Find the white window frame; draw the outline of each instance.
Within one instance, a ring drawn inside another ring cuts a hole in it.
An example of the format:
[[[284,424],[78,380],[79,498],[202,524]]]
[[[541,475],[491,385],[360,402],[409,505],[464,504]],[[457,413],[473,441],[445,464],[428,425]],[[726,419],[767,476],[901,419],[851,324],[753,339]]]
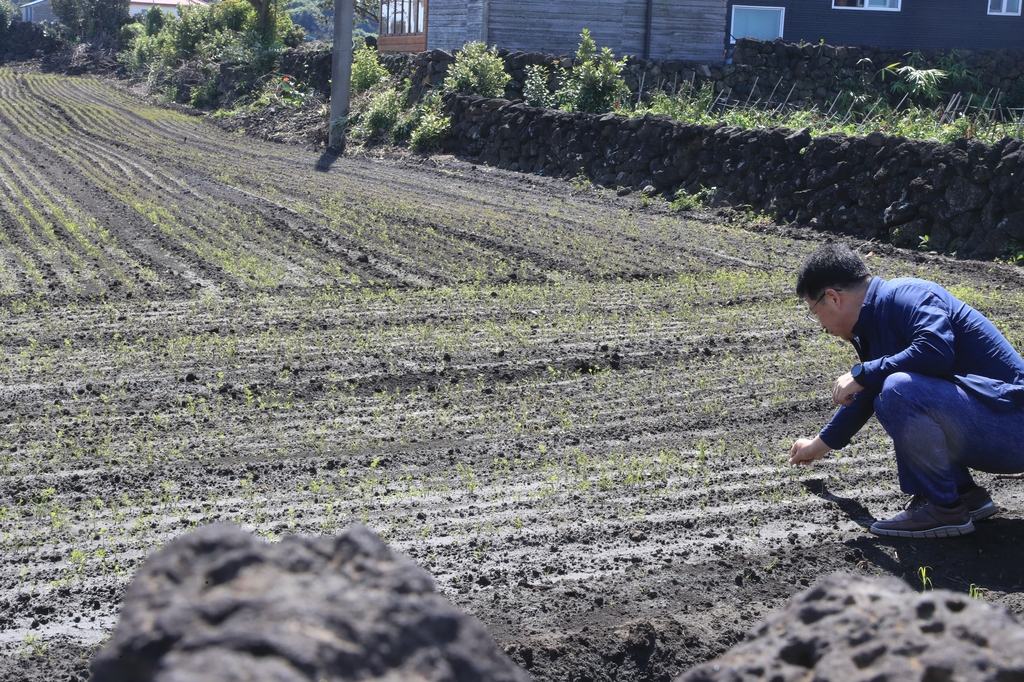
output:
[[[1016,12],[1007,12],[1006,9],[1007,0],[1001,0],[1001,4],[1002,10],[997,12],[991,10],[991,0],[989,0],[987,4],[987,14],[993,16],[1021,16],[1021,6],[1024,5],[1024,2],[1018,2],[1018,8]]]
[[[735,15],[736,9],[771,10],[779,10],[779,36],[781,39],[784,35],[785,7],[766,6],[733,5],[729,28],[730,40],[731,45],[736,43],[736,38],[733,34],[732,28],[735,23]]]
[[[867,0],[865,0],[865,6],[860,7],[852,6],[837,6],[833,0],[832,5],[832,9],[841,10],[866,11],[898,12],[901,11],[902,0],[897,0],[897,7],[893,8],[887,7],[871,7],[867,6]]]

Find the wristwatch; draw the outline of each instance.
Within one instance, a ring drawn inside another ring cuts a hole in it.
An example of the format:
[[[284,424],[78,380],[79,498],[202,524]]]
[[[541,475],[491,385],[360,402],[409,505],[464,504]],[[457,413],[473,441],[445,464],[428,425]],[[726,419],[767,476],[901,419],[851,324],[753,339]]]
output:
[[[850,373],[852,377],[859,385],[863,387],[864,385],[862,378],[864,371],[863,365],[860,363],[855,364]]]

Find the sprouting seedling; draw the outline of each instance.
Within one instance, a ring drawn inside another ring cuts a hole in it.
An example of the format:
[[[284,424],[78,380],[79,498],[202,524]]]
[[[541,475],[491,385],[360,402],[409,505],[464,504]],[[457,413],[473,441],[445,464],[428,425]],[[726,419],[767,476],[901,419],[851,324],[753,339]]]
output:
[[[917,573],[922,585],[922,591],[933,589],[933,585],[932,581],[928,575],[928,571],[931,570],[930,567],[922,566],[918,569]]]
[[[983,588],[973,583],[969,586],[968,595],[973,599],[980,600],[984,600],[989,590],[987,588]]]

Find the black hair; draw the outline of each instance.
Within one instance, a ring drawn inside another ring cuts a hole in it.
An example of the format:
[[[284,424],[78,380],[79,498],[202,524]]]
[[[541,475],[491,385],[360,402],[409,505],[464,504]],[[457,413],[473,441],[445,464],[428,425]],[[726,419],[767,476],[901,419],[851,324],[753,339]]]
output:
[[[797,277],[796,292],[799,297],[818,298],[827,289],[843,290],[856,289],[871,276],[864,262],[844,244],[830,243],[817,248],[803,263]]]

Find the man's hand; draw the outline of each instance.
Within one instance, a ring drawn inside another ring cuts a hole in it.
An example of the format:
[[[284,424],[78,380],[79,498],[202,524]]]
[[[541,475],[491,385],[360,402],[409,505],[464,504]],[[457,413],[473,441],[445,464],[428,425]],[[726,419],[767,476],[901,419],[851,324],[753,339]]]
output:
[[[795,442],[791,450],[791,455],[789,459],[789,464],[794,465],[808,465],[812,462],[823,458],[831,449],[817,436],[813,439],[800,439]]]
[[[833,402],[837,405],[849,406],[854,401],[854,395],[865,389],[853,377],[849,372],[837,378],[833,387],[832,394]]]

